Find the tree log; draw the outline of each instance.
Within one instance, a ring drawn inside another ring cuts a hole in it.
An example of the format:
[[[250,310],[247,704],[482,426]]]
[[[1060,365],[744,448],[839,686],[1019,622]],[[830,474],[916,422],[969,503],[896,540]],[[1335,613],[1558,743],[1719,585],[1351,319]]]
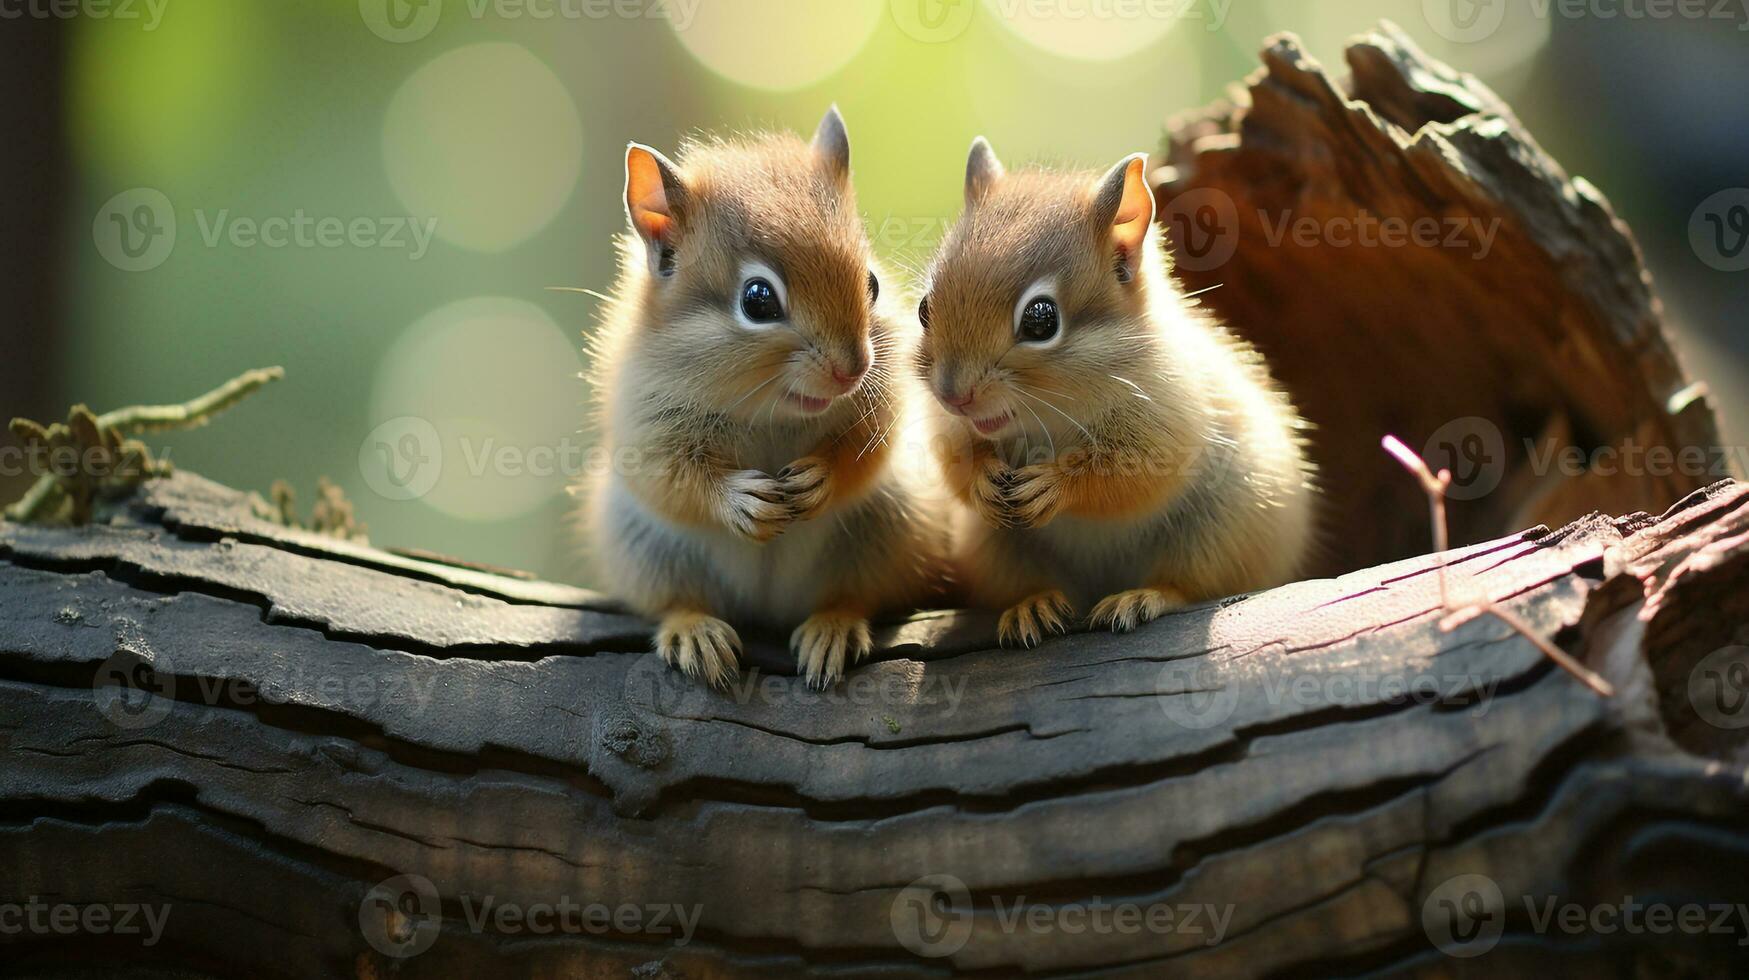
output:
[[[1180,273],[1267,352],[1314,420],[1331,503],[1333,568],[1361,570],[1181,610],[1129,635],[1074,633],[1027,652],[996,650],[990,614],[937,611],[882,625],[875,658],[825,694],[798,685],[780,637],[749,637],[749,672],[727,693],[692,686],[647,654],[651,627],[588,591],[290,529],[262,518],[248,496],[187,474],[150,482],[82,529],[0,523],[0,930],[9,968],[40,974],[319,976],[851,977],[988,976],[1546,975],[1550,969],[1721,976],[1742,964],[1746,925],[1713,914],[1749,881],[1749,487],[1692,473],[1551,474],[1528,457],[1524,437],[1606,447],[1629,434],[1671,448],[1715,445],[1712,414],[1677,369],[1631,240],[1592,188],[1567,179],[1481,86],[1425,59],[1389,28],[1349,49],[1355,78],[1345,95],[1286,38],[1272,42],[1245,98],[1183,122],[1159,178],[1168,221],[1221,193],[1242,229],[1224,263]],[[1428,541],[1425,501],[1376,446],[1386,430],[1417,440],[1468,417],[1495,426],[1501,447],[1488,491],[1452,503],[1462,548],[1408,559]],[[1352,216],[1359,205],[1385,215],[1502,218],[1490,256],[1269,244],[1262,230],[1280,211]],[[1600,698],[1492,615],[1443,628],[1447,609],[1491,599],[1614,685]],[[1564,923],[1633,900],[1640,926]],[[129,909],[133,928],[56,916]],[[1666,929],[1647,931],[1650,904],[1672,910]],[[1681,927],[1696,906],[1709,928]]]
[[[586,592],[401,557],[260,521],[241,495],[185,474],[152,483],[126,511],[87,529],[0,527],[1,860],[9,900],[162,904],[168,916],[153,958],[219,974],[310,976],[785,976],[821,969],[852,977],[1107,968],[1119,975],[1227,976],[1426,965],[1442,955],[1423,916],[1457,875],[1485,875],[1505,898],[1489,970],[1677,955],[1716,968],[1740,952],[1733,938],[1538,934],[1527,911],[1543,901],[1736,902],[1749,865],[1742,717],[1692,694],[1749,623],[1749,487],[1728,483],[1692,495],[1662,517],[1587,518],[1554,532],[1541,528],[1447,554],[1452,597],[1487,594],[1612,681],[1618,694],[1604,700],[1549,663],[1529,641],[1488,616],[1442,633],[1439,561],[1425,557],[1182,611],[1128,636],[1077,634],[1026,652],[994,650],[988,615],[928,614],[885,628],[878,657],[836,691],[813,695],[791,677],[780,646],[754,645],[755,671],[725,695],[690,685],[647,654],[648,628]],[[564,901],[633,909],[640,927],[541,935],[490,915]],[[139,955],[139,936],[8,935],[23,960]],[[1127,933],[1076,925],[1088,905],[1175,910],[1181,927]],[[373,921],[373,886],[405,874],[432,904]]]

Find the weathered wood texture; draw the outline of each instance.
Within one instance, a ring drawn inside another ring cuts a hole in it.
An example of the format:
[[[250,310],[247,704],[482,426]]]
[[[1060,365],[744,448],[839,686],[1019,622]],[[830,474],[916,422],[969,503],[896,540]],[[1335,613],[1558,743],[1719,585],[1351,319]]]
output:
[[[1729,483],[1690,497],[1661,519],[1591,517],[1553,533],[1542,528],[1452,553],[1452,594],[1487,592],[1610,678],[1621,691],[1613,701],[1592,695],[1492,617],[1440,633],[1435,562],[1425,557],[1180,612],[1129,636],[1072,635],[1028,652],[993,651],[988,617],[930,614],[887,629],[880,658],[834,694],[807,693],[772,647],[755,652],[773,671],[726,695],[687,685],[645,653],[648,628],[576,590],[417,562],[257,521],[240,495],[182,474],[157,483],[113,522],[80,530],[0,526],[0,852],[6,896],[168,903],[167,933],[150,956],[215,972],[317,976],[654,975],[785,976],[816,968],[847,976],[1105,969],[1116,975],[1208,976],[1462,966],[1435,951],[1421,920],[1428,894],[1456,874],[1487,874],[1508,898],[1504,941],[1481,962],[1493,973],[1547,963],[1654,966],[1669,955],[1709,972],[1732,962],[1735,939],[1535,934],[1520,899],[1736,901],[1749,874],[1749,804],[1742,733],[1697,717],[1688,689],[1695,666],[1749,624],[1749,488]],[[607,902],[697,910],[691,942],[628,932],[541,937],[468,925],[486,895],[499,903]],[[996,909],[1098,901],[1230,910],[1224,932],[1122,934],[1004,926]],[[372,885],[403,873],[427,878],[443,900],[434,949],[397,959],[370,945],[358,911]],[[963,881],[965,906],[942,913],[951,956],[920,956],[893,921],[930,874]],[[21,960],[140,955],[127,941],[24,934],[0,937]],[[140,691],[100,686],[120,666]]]
[[[1263,53],[1264,68],[1228,101],[1173,122],[1155,179],[1162,219],[1174,236],[1178,267],[1188,287],[1259,347],[1317,429],[1312,436],[1331,504],[1328,572],[1349,570],[1425,551],[1429,530],[1417,490],[1375,446],[1386,429],[1451,468],[1468,503],[1451,516],[1454,542],[1474,542],[1537,523],[1561,524],[1589,511],[1657,510],[1695,488],[1737,473],[1721,462],[1715,413],[1678,367],[1638,247],[1596,187],[1566,174],[1483,83],[1426,57],[1389,24],[1347,47],[1348,79],[1336,81],[1288,35],[1271,41]],[[1622,460],[1655,447],[1699,454],[1700,464],[1670,468]],[[1547,453],[1571,445],[1586,455],[1579,466],[1559,466]],[[1432,239],[1413,243],[1414,222],[1423,222]],[[1387,240],[1383,221],[1401,222]]]
[[[1741,962],[1743,932],[1681,935],[1539,928],[1543,902],[1738,902],[1749,874],[1749,787],[1741,689],[1749,625],[1749,487],[1646,473],[1564,479],[1525,465],[1523,437],[1706,447],[1718,439],[1704,401],[1686,399],[1633,244],[1591,188],[1565,178],[1492,96],[1385,33],[1350,49],[1356,79],[1344,95],[1286,39],[1272,44],[1246,102],[1191,118],[1174,135],[1163,201],[1205,189],[1225,194],[1242,229],[1226,262],[1184,273],[1272,357],[1314,420],[1331,502],[1334,563],[1361,571],[1177,612],[1129,636],[1074,634],[1028,652],[995,651],[989,616],[931,612],[882,629],[877,659],[824,696],[794,683],[788,655],[767,639],[748,651],[759,672],[725,695],[686,684],[647,654],[649,627],[586,592],[384,553],[260,521],[242,495],[186,474],[154,482],[96,526],[75,530],[0,524],[0,972],[91,960],[101,973],[143,960],[139,936],[7,930],[6,902],[149,903],[169,908],[151,963],[218,975],[718,977],[1076,974],[1201,977],[1405,972],[1435,975],[1721,975]],[[1453,596],[1492,596],[1616,684],[1616,698],[1597,698],[1492,616],[1441,632],[1438,558],[1395,559],[1426,546],[1425,501],[1376,447],[1386,430],[1417,440],[1463,415],[1491,420],[1502,442],[1498,487],[1452,508],[1462,547],[1448,555]],[[1263,217],[1352,215],[1357,204],[1382,214],[1501,217],[1491,254],[1261,245]],[[1502,906],[1483,906],[1499,945],[1477,960],[1441,952],[1442,913],[1458,875],[1485,875]],[[566,901],[632,910],[605,930],[544,934],[500,920],[472,926],[485,901],[522,907]],[[1588,516],[1557,531],[1519,531],[1549,514],[1655,512],[1680,499],[1662,518]],[[1171,926],[1121,927],[1111,906],[1173,913]],[[429,881],[429,909],[375,887]],[[676,906],[697,924],[679,943],[673,913]]]

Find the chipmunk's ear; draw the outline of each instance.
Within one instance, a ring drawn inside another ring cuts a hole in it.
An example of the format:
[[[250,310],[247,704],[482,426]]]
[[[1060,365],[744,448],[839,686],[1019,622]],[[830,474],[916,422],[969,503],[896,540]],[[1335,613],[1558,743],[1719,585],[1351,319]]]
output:
[[[1117,275],[1121,282],[1134,281],[1140,258],[1154,216],[1154,199],[1145,179],[1147,154],[1137,153],[1125,158],[1100,178],[1094,193],[1093,214],[1098,226],[1108,229]]]
[[[627,145],[625,165],[626,175],[624,192],[626,213],[633,228],[644,242],[652,272],[664,276],[673,273],[677,244],[676,206],[684,193],[684,186],[673,163],[655,149],[634,142]]]
[[[834,103],[829,108],[819,124],[812,141],[812,149],[821,166],[836,179],[842,182],[848,180],[850,163],[850,150],[848,136],[844,121],[837,107]]]
[[[965,177],[965,204],[969,208],[985,196],[997,180],[1006,172],[987,140],[981,135],[973,139],[968,156]]]

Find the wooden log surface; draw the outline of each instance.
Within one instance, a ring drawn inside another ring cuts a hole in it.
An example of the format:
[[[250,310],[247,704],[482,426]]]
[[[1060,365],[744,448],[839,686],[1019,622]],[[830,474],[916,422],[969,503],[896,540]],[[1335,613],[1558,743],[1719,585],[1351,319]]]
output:
[[[1732,938],[1538,933],[1525,899],[1738,901],[1749,863],[1743,732],[1689,690],[1700,664],[1743,638],[1749,619],[1749,487],[1727,483],[1691,496],[1663,517],[1587,518],[1554,532],[1542,527],[1449,554],[1452,597],[1488,595],[1613,681],[1618,695],[1600,699],[1491,616],[1441,632],[1438,562],[1424,557],[1177,612],[1128,636],[1074,634],[1026,652],[995,650],[988,616],[936,612],[886,627],[877,660],[825,695],[798,684],[775,646],[755,647],[759,669],[726,694],[691,686],[647,654],[648,628],[583,591],[417,561],[260,521],[242,495],[186,474],[154,483],[107,523],[79,529],[0,525],[0,860],[9,892],[75,903],[163,903],[164,929],[151,957],[197,971],[295,976],[894,976],[1099,970],[1102,976],[1219,976],[1461,967],[1422,920],[1454,877],[1483,874],[1505,898],[1489,970],[1679,961],[1717,970],[1740,953]],[[615,927],[545,935],[480,915],[565,902],[636,910]],[[139,955],[139,937],[3,936],[18,963]],[[1173,910],[1178,928],[1097,929],[1080,918],[1106,906]],[[408,889],[401,918],[379,912],[382,882]]]
[[[1234,219],[1218,263],[1178,242],[1180,275],[1265,352],[1311,418],[1328,491],[1329,577],[1180,611],[1128,636],[1073,634],[1028,652],[995,650],[990,615],[939,611],[881,626],[875,660],[823,695],[796,683],[780,638],[750,637],[749,673],[727,693],[699,690],[647,655],[651,628],[588,591],[373,549],[264,521],[246,496],[189,474],[152,482],[85,529],[0,524],[0,972],[59,975],[359,976],[781,977],[1366,975],[1724,975],[1742,963],[1745,930],[1562,929],[1542,917],[1547,903],[1738,903],[1748,876],[1749,490],[1702,471],[1593,466],[1598,448],[1718,449],[1711,409],[1678,367],[1631,237],[1593,187],[1568,177],[1479,82],[1428,60],[1388,25],[1349,48],[1350,81],[1335,81],[1288,37],[1271,42],[1247,90],[1174,126],[1157,177],[1164,219],[1182,234],[1207,206]],[[1270,242],[1266,224],[1355,216],[1499,221],[1488,253]],[[1376,446],[1386,431],[1461,463],[1454,552],[1425,557],[1426,502]],[[1609,679],[1617,695],[1600,699],[1493,616],[1441,630],[1442,605],[1487,596]],[[21,912],[134,905],[160,914],[155,933],[32,924]],[[1532,459],[1552,445],[1583,449],[1588,465],[1569,474]]]

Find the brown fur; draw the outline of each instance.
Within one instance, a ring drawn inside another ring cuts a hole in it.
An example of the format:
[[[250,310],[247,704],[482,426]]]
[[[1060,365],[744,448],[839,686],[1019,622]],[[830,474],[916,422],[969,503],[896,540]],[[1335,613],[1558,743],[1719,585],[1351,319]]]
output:
[[[1176,605],[1282,583],[1296,573],[1311,542],[1312,468],[1304,453],[1303,424],[1252,349],[1181,296],[1171,277],[1137,157],[1101,175],[1033,170],[1008,174],[976,143],[968,168],[966,211],[947,237],[931,271],[926,302],[930,321],[916,363],[940,401],[949,457],[973,459],[970,483],[959,494],[978,519],[965,523],[958,552],[975,598],[1007,610],[1004,637],[1029,644],[1059,624],[1069,605],[1096,601],[1094,622],[1125,630]],[[1013,320],[1023,294],[1045,279],[1064,317],[1059,340],[1044,348],[1017,343]],[[1007,418],[1007,426],[985,438],[971,420]],[[966,419],[946,415],[950,402],[970,395]]]
[[[812,146],[786,133],[693,142],[673,165],[635,145],[628,155],[628,208],[634,232],[621,238],[621,273],[593,346],[597,423],[613,464],[587,488],[587,511],[604,583],[633,607],[662,621],[658,652],[687,672],[719,684],[731,670],[740,637],[723,620],[790,628],[799,668],[815,683],[828,683],[869,650],[867,615],[915,606],[935,593],[945,565],[945,532],[889,466],[886,442],[905,410],[910,379],[894,368],[915,342],[915,331],[893,299],[900,291],[874,267],[849,180],[847,141],[833,109]],[[755,329],[735,318],[747,264],[757,261],[778,278],[786,295],[786,322]],[[791,394],[836,399],[816,414],[791,401]],[[852,391],[839,395],[834,378],[867,369]],[[883,280],[878,302],[869,297],[870,271]]]

